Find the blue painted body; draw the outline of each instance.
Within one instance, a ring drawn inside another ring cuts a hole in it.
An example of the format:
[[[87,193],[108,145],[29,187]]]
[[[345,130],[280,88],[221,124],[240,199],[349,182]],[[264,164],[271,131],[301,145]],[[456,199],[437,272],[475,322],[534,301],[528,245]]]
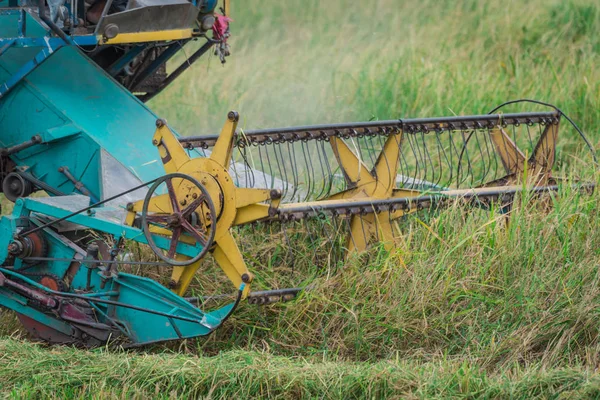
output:
[[[65,194],[78,194],[76,187],[58,168],[65,167],[90,191],[93,199],[105,199],[163,175],[164,169],[152,140],[157,116],[133,95],[110,76],[117,73],[142,50],[141,46],[116,63],[106,72],[85,55],[77,46],[94,45],[98,43],[95,35],[73,36],[67,41],[51,35],[38,19],[22,8],[8,9],[0,9],[0,119],[2,123],[0,146],[6,148],[22,144],[36,135],[41,136],[43,142],[9,156],[17,167]],[[85,258],[85,252],[59,229],[45,228],[41,232],[48,246],[46,256],[57,260],[43,262],[33,268],[18,258],[10,258],[7,249],[17,231],[42,224],[49,218],[61,218],[88,205],[90,198],[81,196],[59,196],[51,198],[17,200],[12,215],[2,217],[0,221],[0,272],[4,278],[17,281],[40,293],[54,294],[35,278],[24,273],[48,274],[63,279],[68,283],[69,293],[76,293],[88,299],[102,299],[118,302],[119,306],[88,300],[97,322],[115,327],[130,343],[136,345],[166,340],[206,335],[218,327],[236,307],[236,302],[211,312],[202,311],[153,280],[125,273],[105,274],[95,264],[75,263],[69,260]],[[146,244],[146,239],[140,229],[123,225],[123,208],[106,205],[66,219],[66,223],[77,224],[79,230],[88,230],[111,236],[116,242],[121,238]],[[30,304],[30,299],[23,293],[0,284],[0,304],[68,336],[74,335],[76,328],[53,312],[46,312]],[[176,249],[179,254],[194,256],[202,247],[180,243]],[[121,205],[143,197],[144,191],[140,190],[118,199],[116,203]],[[205,0],[198,5],[202,12],[208,12],[216,8],[217,0]],[[155,237],[157,246],[167,249],[169,244],[165,238]],[[7,6],[8,1],[0,1],[0,6]]]
[[[3,147],[13,146],[28,140],[35,135],[41,135],[44,143],[15,154],[12,158],[18,165],[27,167],[30,173],[64,193],[76,192],[73,183],[58,171],[59,167],[67,166],[76,179],[82,182],[96,198],[104,199],[135,185],[161,176],[164,172],[155,148],[151,142],[157,116],[131,94],[118,84],[77,49],[72,47],[62,47],[53,53],[0,101],[0,117],[5,128],[0,143]],[[0,81],[7,81],[37,52],[37,48],[11,48],[0,60]],[[107,167],[107,163],[122,167],[126,185],[111,191],[109,182],[103,181],[102,173]]]
[[[88,275],[88,266],[83,262],[74,269],[71,262],[60,259],[85,258],[85,252],[51,228],[44,228],[43,233],[48,245],[48,257],[59,259],[50,263],[42,263],[34,269],[36,273],[65,277],[68,271],[70,292],[80,293],[86,291],[89,298],[106,299],[153,311],[191,319],[196,322],[184,321],[135,309],[92,302],[99,322],[108,324],[115,320],[122,329],[121,333],[135,345],[207,335],[222,324],[235,307],[236,303],[232,303],[210,312],[204,312],[151,279],[129,274],[120,273],[107,278],[99,268],[91,269],[92,273]],[[4,216],[0,221],[0,261],[3,265],[8,256],[7,249],[13,235],[21,226],[40,225],[45,217],[61,218],[70,214],[71,210],[81,206],[84,196],[67,196],[63,197],[35,199],[18,199],[11,216]],[[116,217],[120,211],[109,207],[95,208],[92,215],[80,214],[70,217],[67,221],[95,231],[110,234],[116,239],[121,237],[141,243],[147,243],[141,230],[121,224]],[[27,298],[0,286],[0,304],[69,335],[72,327],[54,316],[29,307]],[[9,278],[14,277],[41,290],[48,290],[27,276],[20,275],[21,271],[31,272],[30,266],[16,258],[11,269],[0,268],[0,272]],[[180,243],[177,251],[191,256],[200,249]],[[165,238],[155,237],[158,246],[169,248]],[[244,285],[238,290],[243,291]]]

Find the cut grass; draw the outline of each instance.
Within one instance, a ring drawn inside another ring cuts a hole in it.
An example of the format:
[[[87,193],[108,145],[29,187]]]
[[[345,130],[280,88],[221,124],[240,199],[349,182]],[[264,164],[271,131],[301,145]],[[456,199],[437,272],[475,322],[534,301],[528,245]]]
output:
[[[215,357],[190,357],[174,354],[146,354],[102,351],[86,352],[63,348],[52,350],[32,344],[18,342],[12,339],[2,339],[0,343],[0,383],[10,398],[55,398],[66,399],[86,397],[105,398],[253,398],[266,396],[284,399],[307,398],[341,399],[356,398],[529,398],[596,397],[600,395],[600,377],[591,370],[580,367],[545,369],[537,365],[509,365],[500,373],[490,373],[482,368],[469,366],[469,362],[461,360],[449,360],[442,362],[420,362],[398,359],[369,364],[350,362],[317,362],[296,358],[277,357],[264,352],[233,350]]]

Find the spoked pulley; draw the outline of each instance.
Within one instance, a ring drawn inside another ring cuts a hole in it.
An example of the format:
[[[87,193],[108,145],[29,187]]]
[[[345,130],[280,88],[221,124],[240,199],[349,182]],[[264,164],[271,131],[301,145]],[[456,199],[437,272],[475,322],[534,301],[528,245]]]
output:
[[[149,246],[158,257],[169,264],[175,266],[186,266],[192,264],[201,259],[212,246],[215,237],[216,217],[215,207],[205,186],[189,175],[181,173],[171,173],[156,180],[147,193],[142,207],[141,222],[144,234]],[[180,243],[189,245],[197,248],[198,252],[186,259],[176,258],[177,248]],[[169,242],[168,249],[163,249],[156,244],[156,236],[166,238]],[[167,191],[162,195],[160,191]]]

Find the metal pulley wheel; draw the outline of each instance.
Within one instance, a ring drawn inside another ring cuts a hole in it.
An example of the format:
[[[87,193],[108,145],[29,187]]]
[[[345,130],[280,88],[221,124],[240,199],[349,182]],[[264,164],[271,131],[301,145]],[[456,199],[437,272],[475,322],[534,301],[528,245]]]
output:
[[[33,187],[32,183],[27,180],[20,175],[16,173],[12,172],[5,177],[2,183],[2,190],[5,195],[7,199],[14,203],[18,198],[25,197],[29,196],[33,191]]]
[[[172,173],[159,178],[148,191],[143,204],[141,216],[142,229],[149,246],[158,257],[167,263],[174,266],[186,266],[194,263],[202,258],[213,245],[217,219],[214,205],[207,189],[193,177],[182,173]],[[181,242],[198,248],[198,253],[186,260],[176,259],[177,247]],[[169,240],[168,249],[164,250],[157,246],[155,237],[163,237]],[[160,197],[156,195],[157,191],[164,183],[167,193]]]

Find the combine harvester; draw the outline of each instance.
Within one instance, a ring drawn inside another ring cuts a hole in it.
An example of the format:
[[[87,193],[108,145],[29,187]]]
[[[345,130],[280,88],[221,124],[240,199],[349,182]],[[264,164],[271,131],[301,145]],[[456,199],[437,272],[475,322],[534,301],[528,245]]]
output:
[[[0,12],[0,116],[4,127],[0,138],[1,186],[6,198],[14,203],[12,214],[3,216],[0,222],[0,305],[15,311],[32,336],[48,342],[95,346],[110,342],[130,346],[207,335],[219,327],[245,297],[261,303],[296,291],[249,292],[253,278],[232,235],[232,228],[261,221],[286,223],[324,217],[349,232],[343,249],[348,253],[359,252],[378,242],[391,251],[397,240],[394,221],[421,208],[439,207],[461,198],[481,208],[496,204],[505,212],[518,192],[555,193],[564,182],[553,176],[562,112],[556,111],[384,121],[237,132],[238,113],[230,112],[219,136],[181,137],[144,105],[208,51],[215,51],[223,61],[228,54],[228,3],[215,14],[216,0],[106,0],[89,5],[82,0],[4,0]],[[206,253],[210,253],[235,287],[235,301],[213,311],[200,310],[184,296]],[[148,278],[123,272],[123,264],[142,267],[169,266],[173,270],[168,288]],[[159,262],[123,260],[124,245],[132,241],[150,247]],[[198,40],[205,42],[187,60],[167,75],[165,65],[186,43]],[[575,181],[567,185],[590,191],[594,186]],[[28,197],[38,190],[49,195]]]

